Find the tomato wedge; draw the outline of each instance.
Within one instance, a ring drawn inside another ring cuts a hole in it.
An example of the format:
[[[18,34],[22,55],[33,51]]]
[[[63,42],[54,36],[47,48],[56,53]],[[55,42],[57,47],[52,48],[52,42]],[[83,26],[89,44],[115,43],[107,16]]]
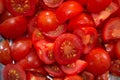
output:
[[[33,0],[5,0],[5,3],[6,7],[10,13],[11,12],[14,16],[22,15],[27,16],[32,16],[34,14],[35,10],[35,6],[36,2]]]
[[[54,47],[54,56],[56,60],[59,64],[66,64],[71,63],[75,61],[79,58],[80,58],[80,56],[83,51],[83,44],[81,40],[82,39],[79,39],[76,35],[68,33],[66,33],[61,35],[55,40]]]

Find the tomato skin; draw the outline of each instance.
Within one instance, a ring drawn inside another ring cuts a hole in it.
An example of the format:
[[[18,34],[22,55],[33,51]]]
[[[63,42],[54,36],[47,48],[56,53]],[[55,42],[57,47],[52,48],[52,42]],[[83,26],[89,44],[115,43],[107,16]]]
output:
[[[13,0],[13,2],[10,1],[12,0],[5,0],[5,5],[7,9],[12,15],[17,16],[23,15],[26,16],[31,16],[35,13],[36,1],[32,0],[28,0],[29,1],[27,3],[24,1],[28,1],[26,0],[22,1],[21,0],[15,1],[17,0]],[[15,5],[12,5],[13,4]]]
[[[78,36],[78,37],[82,39],[82,42],[84,46],[84,48],[83,52],[84,54],[88,54],[91,49],[95,47],[97,41],[98,35],[98,34],[97,30],[93,27],[90,26],[82,27],[81,26],[77,29],[73,31],[75,32],[72,32]]]
[[[107,42],[111,40],[120,39],[120,26],[119,28],[120,23],[118,22],[120,22],[120,18],[118,17],[114,17],[116,18],[112,18],[109,20],[108,21],[105,25],[102,31],[102,36],[104,41]],[[114,26],[113,27],[113,25],[114,25]]]
[[[33,49],[31,49],[28,54],[27,56],[26,54],[26,57],[20,60],[17,64],[18,64],[24,68],[25,70],[28,69],[39,68],[40,67],[42,63],[37,55],[36,51]]]
[[[15,16],[17,17],[13,17],[6,20],[2,23],[0,25],[0,33],[6,38],[10,39],[14,39],[21,36],[22,35],[26,32],[27,26],[27,21],[25,17],[23,16]]]
[[[82,60],[78,60],[80,59],[77,60],[74,62],[70,64],[65,65],[61,65],[61,67],[62,71],[68,75],[72,75],[80,73],[87,67],[87,62],[86,62]]]
[[[114,50],[118,59],[120,59],[120,39],[115,45]]]
[[[45,32],[51,31],[56,29],[58,27],[59,23],[55,13],[52,11],[48,10],[44,10],[40,12],[37,19],[37,24],[40,31]]]
[[[60,64],[67,64],[71,63],[75,61],[79,58],[80,58],[81,53],[82,55],[83,49],[83,42],[82,44],[81,39],[80,39],[75,35],[70,33],[66,33],[61,35],[55,40],[54,47],[54,52],[55,60]]]
[[[18,61],[25,57],[29,52],[32,47],[32,41],[28,38],[18,38],[20,39],[16,39],[13,43],[11,47],[11,54],[12,58],[16,61]]]
[[[75,1],[71,1],[67,0],[69,1],[63,2],[63,4],[62,4],[58,7],[56,11],[56,15],[60,23],[64,23],[65,22],[73,17],[74,17],[79,14],[83,11],[83,7],[78,3]]]
[[[15,79],[22,80],[26,80],[26,74],[22,67],[20,65],[16,64],[7,64],[3,70],[3,76],[4,80],[17,80]],[[9,74],[9,75],[8,76],[8,74]]]
[[[77,75],[70,75],[72,76],[67,76],[63,79],[66,80],[83,80],[81,76]]]
[[[5,5],[3,1],[4,0],[0,0],[0,17],[1,15],[4,11],[5,9]]]
[[[77,28],[79,28],[81,26],[95,26],[95,25],[92,18],[89,14],[85,13],[82,13],[76,16],[71,19],[70,20],[68,24],[67,29],[72,32],[73,31]]]
[[[55,8],[59,6],[63,3],[64,0],[54,0],[56,1],[52,0],[44,0],[42,1],[46,4],[45,5],[51,8]]]
[[[110,70],[109,68],[110,73],[116,76],[120,76],[120,60],[118,59],[111,62]]]
[[[9,42],[8,40],[2,40],[4,41],[0,41],[0,63],[1,63],[5,65],[9,63],[12,63],[11,51],[10,47]]]
[[[111,61],[109,54],[103,49],[101,48],[94,48],[96,49],[92,49],[88,55],[86,56],[85,60],[88,64],[87,69],[87,71],[93,73],[95,75],[100,75],[104,73],[109,69]]]
[[[113,0],[99,0],[101,1],[95,0],[88,0],[88,2],[87,7],[89,11],[93,13],[97,13],[105,9],[112,1]]]

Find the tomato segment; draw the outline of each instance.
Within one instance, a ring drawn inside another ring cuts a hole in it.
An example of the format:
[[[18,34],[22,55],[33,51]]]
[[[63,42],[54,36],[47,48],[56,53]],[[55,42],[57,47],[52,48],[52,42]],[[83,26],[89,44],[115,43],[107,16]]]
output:
[[[35,4],[36,4],[34,0],[5,0],[5,3],[6,7],[10,13],[11,12],[14,16],[22,15],[27,16],[32,16],[34,14],[35,10]]]
[[[80,40],[76,35],[68,33],[65,34],[63,34],[58,37],[55,41],[54,46],[54,54],[56,61],[60,64],[66,64],[71,63],[78,59],[79,57],[80,59],[80,56],[83,50],[82,51],[83,47],[82,45],[84,44],[81,42],[81,38]]]

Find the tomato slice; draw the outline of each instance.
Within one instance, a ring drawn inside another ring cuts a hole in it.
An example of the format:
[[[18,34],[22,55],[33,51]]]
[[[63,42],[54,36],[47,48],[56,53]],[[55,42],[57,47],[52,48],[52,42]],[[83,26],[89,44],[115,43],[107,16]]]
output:
[[[40,59],[46,64],[51,64],[55,62],[54,55],[53,56],[53,51],[54,43],[48,43],[44,40],[39,41],[37,42],[35,48],[36,46],[37,53]]]
[[[66,76],[64,80],[83,80],[81,76],[79,75],[69,75],[71,76]]]
[[[44,67],[46,71],[46,73],[47,71],[49,75],[53,77],[62,77],[66,74],[60,69],[59,65],[55,64],[51,64],[49,65],[44,65]]]
[[[32,16],[35,12],[35,8],[36,2],[33,0],[5,0],[5,4],[7,9],[8,9],[9,13],[10,11],[12,15],[13,14],[15,16],[21,15],[28,16]]]
[[[77,74],[83,71],[87,66],[87,62],[82,60],[76,60],[76,61],[70,64],[65,65],[61,65],[61,68],[63,72],[69,75]]]
[[[73,33],[77,35],[80,39],[81,38],[84,45],[84,49],[83,53],[85,54],[89,53],[90,50],[95,47],[98,36],[98,34],[97,30],[93,27],[79,27],[79,29],[74,30],[74,32]]]
[[[11,64],[7,64],[3,70],[3,76],[4,80],[26,80],[26,74],[24,70],[22,69],[20,65]]]
[[[80,39],[75,35],[70,33],[66,33],[61,35],[55,40],[54,47],[54,56],[56,60],[59,64],[67,64],[71,63],[75,61],[79,58],[80,58],[80,56],[83,51],[83,44],[81,40],[82,39]]]
[[[42,1],[46,4],[45,5],[51,8],[53,8],[57,7],[62,4],[64,0],[44,0]]]
[[[108,21],[104,27],[103,31],[102,32],[104,33],[102,33],[104,41],[108,41],[116,39],[120,39],[120,26],[119,28],[120,24],[119,21],[120,23],[120,18],[118,17],[114,17],[116,18],[112,18],[109,20]]]

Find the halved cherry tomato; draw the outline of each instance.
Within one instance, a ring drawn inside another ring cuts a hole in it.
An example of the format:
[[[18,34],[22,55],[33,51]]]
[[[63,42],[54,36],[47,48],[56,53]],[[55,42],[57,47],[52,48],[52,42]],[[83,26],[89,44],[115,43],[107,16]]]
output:
[[[26,54],[26,57],[20,60],[17,64],[18,64],[24,68],[24,70],[28,69],[39,68],[42,64],[42,63],[37,55],[36,51],[34,50],[36,49],[31,49],[28,54],[27,56]]]
[[[81,40],[82,39],[78,39],[80,38],[76,36],[76,35],[68,33],[66,33],[61,35],[55,40],[54,47],[54,56],[56,60],[59,64],[67,64],[71,63],[75,61],[79,58],[80,58],[81,53],[82,55],[83,49],[83,44]]]
[[[63,2],[65,0],[44,0],[42,1],[46,4],[45,5],[51,8],[54,8],[60,6]]]
[[[44,10],[40,12],[37,19],[37,24],[40,31],[44,32],[48,32],[54,30],[58,27],[59,23],[55,13],[52,11],[48,10]]]
[[[26,80],[26,73],[25,72],[20,65],[14,64],[7,64],[3,70],[3,76],[4,80]]]
[[[87,27],[80,27],[77,29],[73,31],[75,32],[72,32],[78,36],[78,37],[82,39],[82,44],[83,42],[84,48],[83,53],[85,54],[89,53],[90,50],[95,47],[98,36],[98,34],[97,30],[93,27],[87,26],[89,27],[85,26]]]
[[[115,47],[114,47],[117,58],[120,59],[120,40],[116,43]]]
[[[83,80],[81,76],[79,75],[69,75],[71,76],[66,76],[64,80]]]
[[[95,25],[92,18],[89,14],[85,13],[82,13],[80,14],[75,17],[74,17],[71,19],[70,20],[68,24],[67,28],[69,31],[73,31],[80,26],[93,26],[91,27],[95,26]]]
[[[58,7],[56,11],[56,15],[60,23],[64,23],[65,22],[73,17],[74,17],[79,14],[83,11],[83,9],[82,5],[75,1],[71,1],[67,0],[69,1],[64,2]]]
[[[35,13],[35,9],[36,3],[34,0],[5,0],[5,4],[8,11],[12,13],[10,14],[14,14],[12,15],[16,16],[22,15],[27,16],[31,16]]]
[[[55,62],[54,56],[53,53],[54,55],[53,51],[54,43],[48,43],[48,42],[44,40],[41,40],[37,42],[35,46],[37,53],[40,59],[41,60],[46,64],[51,64]]]
[[[28,38],[18,38],[20,39],[16,39],[15,42],[14,40],[12,45],[11,48],[11,54],[12,58],[16,61],[18,61],[24,58],[25,58],[25,57],[29,52],[32,47],[32,41]]]
[[[23,16],[15,16],[17,17],[12,17],[8,19],[7,19],[1,24],[0,25],[0,33],[6,38],[10,39],[14,39],[21,36],[22,35],[26,32],[27,26],[27,21],[25,17]]]
[[[87,62],[82,60],[76,60],[76,61],[70,64],[62,65],[61,66],[62,71],[67,74],[70,75],[77,74],[83,71],[87,66]]]
[[[49,75],[53,77],[61,77],[65,76],[64,72],[62,71],[58,65],[54,63],[55,64],[45,65],[44,64],[45,71],[46,69],[46,73],[47,71]]]
[[[9,42],[8,40],[1,40],[0,43],[0,63],[5,64],[5,65],[9,63],[12,63],[11,51],[10,47]],[[0,35],[0,37],[1,37],[1,36]]]
[[[103,10],[110,4],[112,0],[98,0],[100,1],[96,0],[88,0],[88,2],[87,7],[89,11],[93,13],[97,13]]]
[[[105,41],[109,41],[115,39],[120,39],[120,26],[119,28],[120,24],[119,21],[120,23],[120,18],[118,17],[114,17],[116,18],[113,18],[109,20],[108,21],[104,27],[103,31],[102,29],[103,40]]]
[[[86,56],[85,60],[88,64],[87,69],[87,71],[93,73],[95,75],[100,75],[106,72],[106,70],[107,72],[109,68],[111,63],[111,60],[109,55],[104,49],[100,48],[94,48],[94,50],[93,48],[87,56]]]

